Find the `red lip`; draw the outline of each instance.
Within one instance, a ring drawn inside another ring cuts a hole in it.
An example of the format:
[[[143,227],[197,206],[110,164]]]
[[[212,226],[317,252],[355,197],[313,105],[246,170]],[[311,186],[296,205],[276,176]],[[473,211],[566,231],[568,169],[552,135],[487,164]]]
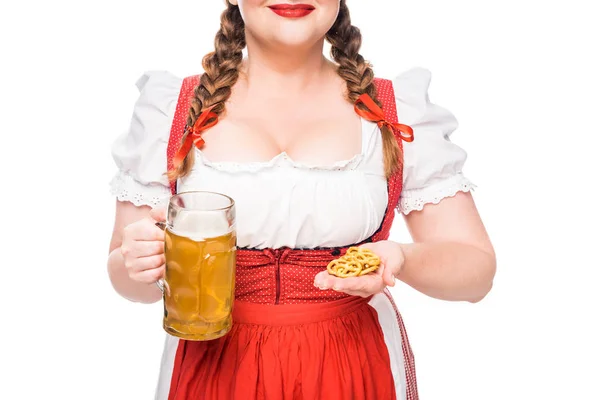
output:
[[[315,7],[310,5],[304,4],[277,4],[269,6],[270,9],[277,14],[283,17],[290,18],[300,18],[308,15],[314,11]]]

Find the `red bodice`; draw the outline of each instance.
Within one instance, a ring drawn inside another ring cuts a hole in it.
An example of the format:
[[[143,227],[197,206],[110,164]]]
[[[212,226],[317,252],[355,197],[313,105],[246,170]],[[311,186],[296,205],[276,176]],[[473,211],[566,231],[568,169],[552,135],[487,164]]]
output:
[[[347,295],[330,290],[323,291],[313,286],[315,275],[319,272],[325,270],[328,263],[345,252],[345,247],[335,249],[312,249],[308,250],[284,249],[251,250],[241,249],[237,252],[236,299],[263,304],[283,304],[321,302],[341,299]],[[168,169],[173,168],[173,160],[181,144],[181,140],[185,130],[190,98],[199,81],[199,75],[184,78],[171,130],[167,153]],[[394,210],[399,199],[402,187],[402,167],[399,172],[388,180],[388,206],[380,228],[368,241],[387,240],[395,214]],[[391,81],[376,78],[375,83],[377,87],[378,97],[387,121],[394,123],[398,122],[394,93]],[[401,135],[395,134],[401,150],[403,145]],[[172,193],[176,193],[176,182],[171,185]]]
[[[348,295],[330,290],[321,290],[313,285],[315,274],[326,269],[328,263],[343,253],[346,249],[295,250],[287,248],[285,249],[248,250],[242,249],[237,251],[236,288],[235,296],[237,300],[263,304],[290,304],[324,302],[341,299]]]

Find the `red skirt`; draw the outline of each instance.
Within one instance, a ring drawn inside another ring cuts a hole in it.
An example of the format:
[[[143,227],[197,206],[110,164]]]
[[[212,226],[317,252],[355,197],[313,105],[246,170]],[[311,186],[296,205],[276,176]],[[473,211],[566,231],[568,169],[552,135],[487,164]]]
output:
[[[285,304],[276,306],[237,301],[234,307],[234,323],[231,331],[220,339],[204,342],[182,341],[178,348],[172,377],[169,400],[289,400],[309,399],[338,400],[394,400],[396,396],[388,352],[375,310],[367,303],[369,299],[350,297],[340,300],[315,304]]]

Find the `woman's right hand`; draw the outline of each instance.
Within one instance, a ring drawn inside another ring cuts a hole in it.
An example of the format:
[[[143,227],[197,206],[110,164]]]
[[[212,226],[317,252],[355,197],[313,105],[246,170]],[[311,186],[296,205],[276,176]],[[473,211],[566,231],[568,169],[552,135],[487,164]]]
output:
[[[121,249],[125,267],[130,278],[135,281],[144,283],[153,284],[163,277],[165,268],[164,243],[165,234],[163,230],[156,225],[156,223],[165,221],[166,210],[163,208],[156,208],[151,210],[150,215],[138,221],[128,225],[124,228]]]

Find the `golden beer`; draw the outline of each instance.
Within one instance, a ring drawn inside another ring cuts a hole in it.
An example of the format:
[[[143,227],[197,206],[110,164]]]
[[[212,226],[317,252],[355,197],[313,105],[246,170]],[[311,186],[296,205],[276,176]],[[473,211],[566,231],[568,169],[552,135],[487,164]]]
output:
[[[225,335],[231,328],[232,320],[231,316],[235,290],[236,238],[234,226],[235,216],[232,205],[221,210],[213,197],[219,195],[206,192],[189,192],[179,195],[171,201],[165,232],[165,248],[166,268],[163,286],[164,313],[163,324],[165,331],[171,335],[188,340],[212,340]],[[206,204],[214,208],[205,210]]]

